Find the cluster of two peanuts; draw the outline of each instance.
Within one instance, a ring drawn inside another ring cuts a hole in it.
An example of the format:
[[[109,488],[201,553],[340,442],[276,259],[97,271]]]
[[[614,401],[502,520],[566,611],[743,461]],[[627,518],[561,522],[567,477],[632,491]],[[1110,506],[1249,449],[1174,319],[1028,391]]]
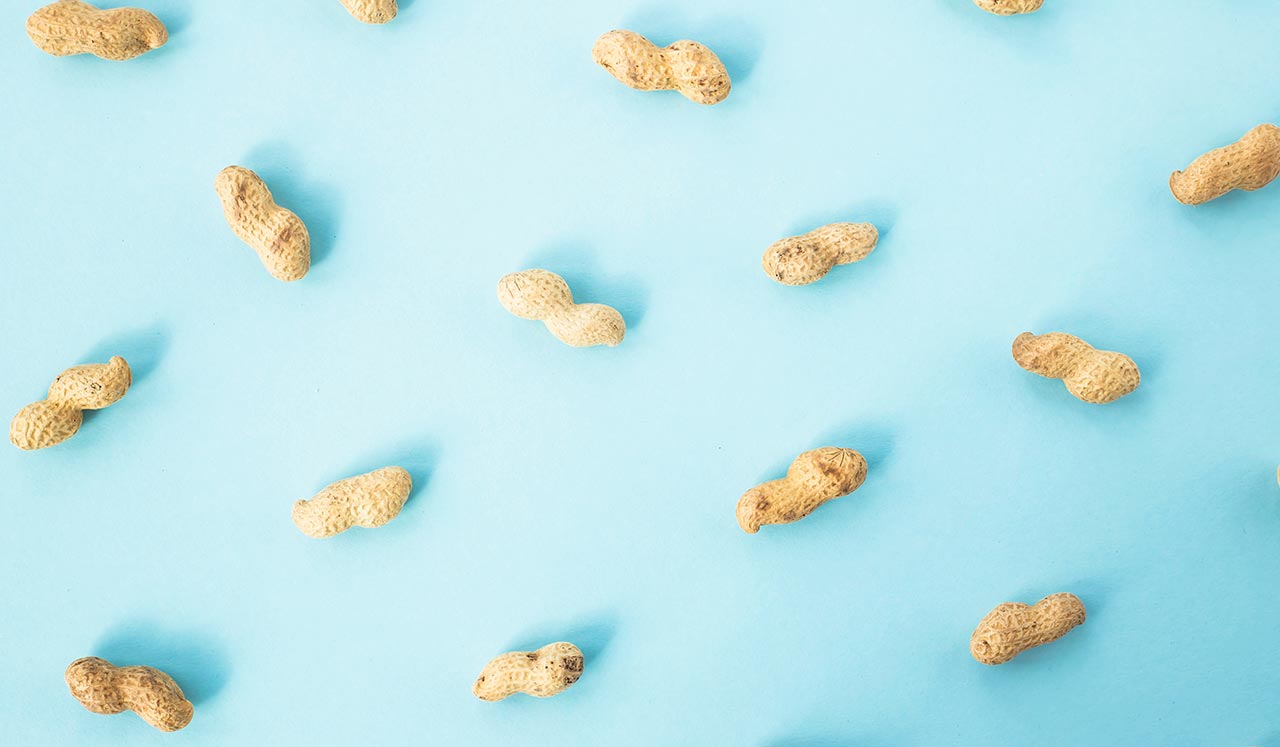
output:
[[[168,42],[168,30],[160,19],[148,11],[137,8],[100,9],[81,0],[58,0],[35,11],[28,19],[26,27],[28,36],[42,51],[55,56],[91,54],[104,59],[121,61],[132,59],[162,46]],[[364,23],[379,24],[390,22],[397,14],[397,0],[339,0],[353,16]]]
[[[63,675],[73,697],[92,713],[111,715],[132,711],[148,724],[161,731],[173,732],[188,726],[194,715],[194,706],[185,696],[177,682],[167,673],[149,666],[117,666],[97,657],[84,657],[70,664]],[[519,692],[538,697],[549,697],[565,690],[580,678],[585,657],[577,647],[569,643],[557,642],[531,652],[510,652],[494,658],[486,665],[473,685],[473,693],[482,700],[496,702]]]

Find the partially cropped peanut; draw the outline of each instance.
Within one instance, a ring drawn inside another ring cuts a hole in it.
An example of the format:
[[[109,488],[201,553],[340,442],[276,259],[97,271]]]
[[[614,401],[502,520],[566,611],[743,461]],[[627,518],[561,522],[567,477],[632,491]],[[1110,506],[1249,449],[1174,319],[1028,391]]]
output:
[[[743,530],[749,533],[757,533],[762,525],[791,523],[806,517],[824,503],[854,492],[864,481],[867,475],[867,462],[859,452],[848,448],[825,447],[801,453],[789,467],[786,477],[761,484],[745,492],[737,504],[737,520]]]
[[[1132,358],[1117,352],[1097,350],[1079,338],[1065,333],[1055,332],[1040,335],[1024,332],[1013,341],[1012,352],[1015,361],[1026,370],[1048,378],[1061,379],[1070,393],[1083,401],[1096,404],[1109,403],[1134,391],[1140,384],[1140,373]]]
[[[1176,199],[1185,204],[1196,205],[1212,200],[1236,189],[1252,191],[1268,185],[1280,172],[1280,127],[1264,123],[1253,128],[1235,143],[1211,151],[1197,158],[1183,170],[1173,172],[1170,178],[1170,188]]]
[[[486,665],[473,685],[473,692],[478,698],[488,701],[498,701],[517,693],[522,693],[541,698],[553,696],[567,689],[581,677],[584,667],[583,653],[575,645],[565,642],[556,642],[531,652],[510,652],[494,658]]]
[[[1054,641],[1085,621],[1086,614],[1083,603],[1073,594],[1059,593],[1048,596],[1032,606],[1020,603],[1002,603],[984,617],[972,635],[970,648],[972,656],[981,663],[991,665],[1006,663],[1028,649]]]
[[[76,366],[63,371],[50,386],[47,399],[27,405],[17,413],[11,422],[9,436],[12,443],[20,449],[29,450],[43,449],[61,443],[76,434],[82,425],[84,410],[97,410],[110,406],[124,397],[131,384],[132,379],[130,367],[123,357],[115,356],[108,363]]]
[[[396,17],[397,13],[397,0],[340,0],[352,16],[367,24],[384,24]]]
[[[26,28],[29,38],[43,51],[54,56],[68,56],[88,53],[104,59],[120,61],[134,58],[164,45],[168,39],[167,29],[159,19],[148,11],[136,8],[122,8],[101,10],[80,0],[59,0],[34,12],[28,19]]]
[[[293,507],[293,521],[302,532],[313,538],[326,538],[340,533],[354,526],[369,528],[379,527],[394,519],[401,511],[412,489],[412,480],[408,472],[394,465],[333,483],[309,500],[298,500]]]
[[[1004,16],[1029,13],[1039,10],[1043,4],[1044,0],[973,0],[979,8],[991,13]]]
[[[783,239],[774,243],[765,251],[762,263],[766,273],[779,282],[788,285],[803,285],[813,283],[827,275],[834,266],[853,263],[866,258],[877,246],[878,232],[874,225],[867,223],[834,223],[819,228],[802,235]]]
[[[236,236],[256,251],[271,276],[286,282],[296,281],[306,275],[310,267],[310,241],[306,225],[292,212],[277,205],[264,181],[254,171],[238,166],[229,166],[219,173],[215,181],[215,188],[222,202],[226,219]]]
[[[192,718],[194,708],[175,681],[167,674],[151,667],[139,666],[118,667],[98,657],[86,657],[73,662],[65,671],[65,679],[72,695],[91,712],[107,715],[133,711],[147,723],[164,732],[176,731],[188,725]]]
[[[638,33],[624,30],[615,30],[604,34],[596,42],[592,51],[594,61],[610,72],[615,78],[632,88],[645,91],[664,90],[676,90],[692,101],[702,104],[716,104],[728,97],[731,85],[727,70],[716,54],[702,44],[686,40],[678,41],[665,48],[660,48]]]
[[[541,320],[552,334],[564,343],[576,347],[585,347],[598,345],[617,346],[625,337],[625,322],[621,314],[612,307],[597,303],[575,304],[570,289],[562,277],[546,270],[533,269],[505,275],[498,284],[498,298],[505,308],[514,315],[526,319]]]

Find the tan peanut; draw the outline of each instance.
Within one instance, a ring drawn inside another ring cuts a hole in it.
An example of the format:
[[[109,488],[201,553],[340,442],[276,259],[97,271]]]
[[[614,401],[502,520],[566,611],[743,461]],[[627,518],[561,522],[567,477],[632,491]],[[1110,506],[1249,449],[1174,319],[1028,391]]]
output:
[[[1140,384],[1140,371],[1132,359],[1118,352],[1097,350],[1079,338],[1065,333],[1055,332],[1040,335],[1024,332],[1013,341],[1012,352],[1015,361],[1026,370],[1048,378],[1061,379],[1070,393],[1082,401],[1097,404],[1109,403],[1134,391]]]
[[[510,652],[494,658],[486,665],[473,685],[473,693],[479,698],[486,701],[498,701],[517,693],[522,693],[541,698],[550,697],[562,692],[572,685],[581,677],[584,667],[583,653],[571,643],[557,641],[532,652]]]
[[[970,648],[973,658],[983,664],[996,665],[1008,662],[1024,651],[1059,639],[1072,629],[1086,621],[1085,607],[1079,598],[1069,593],[1059,593],[1048,596],[1032,606],[1020,603],[1002,603],[984,617],[972,634]]]
[[[254,171],[238,166],[229,166],[220,172],[215,181],[215,188],[222,202],[226,219],[236,236],[256,251],[271,276],[286,282],[296,281],[306,275],[310,267],[310,240],[306,226],[294,213],[276,204],[264,181]]]
[[[1044,0],[974,0],[975,4],[980,8],[990,13],[1004,16],[1029,13],[1039,10],[1043,4]]]
[[[108,715],[132,710],[147,723],[164,732],[176,731],[188,725],[193,715],[193,705],[185,698],[181,689],[170,676],[154,668],[142,666],[117,667],[99,657],[86,657],[73,662],[65,671],[65,679],[72,695],[91,712]]]
[[[576,347],[585,347],[599,345],[616,346],[624,339],[626,326],[622,315],[612,307],[597,303],[575,304],[570,289],[562,277],[547,270],[534,269],[505,275],[498,284],[498,297],[503,306],[513,315],[526,319],[541,320],[552,334],[564,343]]]
[[[131,370],[124,358],[115,355],[107,364],[91,364],[72,367],[59,374],[49,389],[47,399],[28,405],[18,412],[11,422],[9,436],[12,443],[22,450],[44,449],[63,442],[77,433],[83,421],[83,411],[103,409],[122,399],[131,385]]]
[[[789,467],[786,477],[761,484],[745,492],[737,504],[737,520],[742,529],[749,533],[757,533],[762,525],[791,523],[806,517],[825,502],[850,494],[860,487],[867,475],[867,463],[859,452],[848,448],[825,447],[801,453]]]
[[[397,0],[340,0],[352,16],[363,22],[369,24],[384,24],[395,18],[397,14]]]
[[[354,526],[369,528],[379,527],[391,521],[400,513],[412,489],[412,478],[403,468],[391,466],[333,483],[309,500],[298,500],[293,507],[293,521],[302,532],[313,538],[326,538],[340,533]]]
[[[167,29],[159,19],[148,11],[136,8],[122,8],[101,10],[80,0],[60,0],[35,11],[28,19],[26,27],[28,35],[36,46],[50,55],[65,56],[89,53],[104,59],[120,61],[132,59],[164,45],[168,39]]]
[[[786,238],[775,242],[765,251],[762,262],[765,272],[780,283],[793,286],[813,283],[827,275],[834,266],[853,263],[866,258],[877,246],[878,232],[874,225],[867,223],[832,223],[802,235]]]
[[[1183,170],[1173,172],[1170,178],[1170,188],[1176,199],[1185,204],[1196,205],[1212,200],[1236,189],[1252,191],[1268,185],[1280,172],[1280,127],[1264,123],[1253,128],[1236,142],[1201,155]]]
[[[686,40],[678,41],[665,48],[660,48],[638,33],[624,30],[613,30],[602,35],[596,42],[592,51],[593,60],[603,67],[617,79],[633,89],[648,91],[661,90],[676,90],[692,101],[702,104],[715,104],[724,100],[730,93],[731,84],[727,70],[716,54],[702,44]]]

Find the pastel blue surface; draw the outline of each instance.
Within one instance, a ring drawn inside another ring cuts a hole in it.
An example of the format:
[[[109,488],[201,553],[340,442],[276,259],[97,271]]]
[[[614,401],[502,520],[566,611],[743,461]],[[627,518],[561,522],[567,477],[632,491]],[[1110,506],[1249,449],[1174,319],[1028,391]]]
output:
[[[1034,16],[999,19],[963,0],[634,2],[476,3],[412,0],[387,27],[362,26],[334,0],[138,0],[169,24],[170,44],[130,63],[45,56],[24,37],[32,0],[1,7],[0,406],[4,417],[39,397],[62,368],[122,354],[135,366],[134,388],[64,445],[34,454],[1,447],[0,743],[8,745],[752,745],[763,747],[1280,744],[1280,486],[1280,340],[1280,185],[1190,209],[1168,194],[1168,173],[1279,113],[1276,3],[1051,0]],[[626,88],[590,62],[596,36],[628,27],[662,44],[691,37],[719,51],[733,75],[733,94],[718,107]],[[312,230],[316,265],[301,283],[280,284],[228,230],[211,183],[232,162],[255,169]],[[744,535],[733,518],[737,497],[811,447],[857,447],[871,463],[866,485],[796,524]],[[93,716],[68,696],[62,670],[85,654],[168,670],[197,705],[190,728],[163,736],[132,715]],[[629,322],[621,347],[574,350],[500,307],[494,289],[503,273],[537,266],[564,274],[579,300],[615,304]],[[1009,343],[1026,331],[1067,331],[1138,361],[1142,388],[1111,406],[1089,406],[1012,362]],[[416,489],[402,515],[386,527],[311,541],[291,525],[291,505],[337,479],[393,463],[411,471]],[[969,634],[995,604],[1074,591],[1090,617],[1065,639],[993,668],[970,659]],[[806,288],[781,287],[761,272],[760,255],[773,240],[836,220],[873,220],[884,234],[874,255]],[[477,701],[470,684],[490,656],[565,638],[587,652],[586,676],[554,700]]]

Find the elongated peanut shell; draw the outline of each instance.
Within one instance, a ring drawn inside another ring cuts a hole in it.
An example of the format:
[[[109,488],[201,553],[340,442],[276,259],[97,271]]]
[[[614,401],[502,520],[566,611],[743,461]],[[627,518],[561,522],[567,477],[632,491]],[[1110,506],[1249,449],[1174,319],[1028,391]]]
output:
[[[1176,199],[1185,204],[1196,205],[1215,199],[1235,189],[1250,191],[1266,186],[1280,174],[1280,127],[1270,124],[1260,124],[1252,129],[1236,142],[1209,152],[1197,158],[1183,170],[1173,172],[1170,178],[1170,188]]]
[[[979,662],[990,665],[1006,663],[1028,649],[1054,641],[1085,621],[1086,615],[1084,606],[1080,599],[1070,593],[1059,593],[1048,596],[1032,606],[1020,603],[1002,603],[982,619],[971,637],[971,654]]]
[[[832,223],[799,236],[785,238],[774,243],[765,251],[762,262],[765,272],[779,282],[788,285],[802,285],[812,283],[826,276],[833,267],[863,260],[877,247],[878,232],[874,225],[867,223]]]
[[[276,204],[264,181],[254,171],[238,166],[230,166],[221,171],[215,181],[215,188],[222,202],[226,219],[236,236],[256,251],[271,276],[286,282],[296,281],[306,275],[310,266],[310,247],[309,234],[305,225],[294,213]]]
[[[384,24],[396,17],[397,13],[397,0],[340,0],[344,6],[357,19],[368,24]]]
[[[293,521],[303,533],[314,538],[326,538],[340,533],[354,526],[369,528],[379,527],[394,519],[401,511],[412,489],[412,480],[408,472],[399,467],[385,467],[372,472],[338,481],[328,486],[310,500],[298,500],[293,507]]]
[[[473,692],[478,698],[488,701],[498,701],[517,693],[522,693],[541,698],[554,696],[571,686],[581,677],[584,667],[583,653],[575,645],[565,642],[556,642],[532,652],[512,652],[500,655],[487,664],[473,685]]]
[[[18,412],[11,422],[9,434],[11,442],[20,449],[31,450],[42,449],[59,444],[77,433],[83,421],[83,410],[95,410],[107,407],[123,398],[131,384],[131,371],[125,359],[115,356],[108,363],[76,366],[63,371],[50,386],[47,399],[28,405]]]
[[[980,8],[990,13],[1006,16],[1020,14],[1030,13],[1038,10],[1042,7],[1044,0],[974,0],[975,4]]]
[[[119,61],[132,59],[164,45],[168,39],[167,29],[157,17],[147,11],[136,8],[122,8],[101,10],[80,0],[60,0],[35,11],[28,19],[26,27],[28,35],[36,46],[46,53],[57,56],[68,56],[88,53],[103,59]]]
[[[192,719],[194,708],[175,681],[168,675],[154,668],[143,666],[117,667],[100,658],[86,657],[73,662],[65,671],[65,679],[72,695],[91,712],[108,715],[132,710],[147,723],[163,732],[173,732],[187,726]]]
[[[1026,332],[1018,336],[1013,343],[1012,352],[1015,361],[1024,369],[1045,377],[1062,379],[1070,393],[1083,401],[1096,404],[1109,403],[1136,390],[1140,383],[1140,373],[1132,358],[1117,352],[1097,350],[1079,338],[1065,333],[1055,332],[1039,335]]]
[[[613,30],[602,35],[593,46],[592,55],[595,62],[603,67],[617,79],[633,89],[649,91],[660,90],[677,90],[688,99],[701,104],[716,104],[728,97],[731,85],[727,70],[716,54],[702,44],[686,40],[678,41],[665,48],[660,48],[638,33],[624,30]]]
[[[534,269],[505,275],[498,284],[498,299],[509,312],[521,318],[543,321],[548,330],[559,340],[574,347],[586,347],[598,345],[616,346],[624,339],[626,326],[622,316],[615,308],[602,304],[575,304],[570,289],[562,277],[547,270]]]
[[[790,523],[804,518],[826,502],[854,492],[865,480],[867,473],[867,462],[859,452],[848,448],[825,447],[801,453],[790,465],[786,477],[761,484],[745,492],[737,504],[737,520],[742,529],[749,533],[757,533],[762,525]]]

